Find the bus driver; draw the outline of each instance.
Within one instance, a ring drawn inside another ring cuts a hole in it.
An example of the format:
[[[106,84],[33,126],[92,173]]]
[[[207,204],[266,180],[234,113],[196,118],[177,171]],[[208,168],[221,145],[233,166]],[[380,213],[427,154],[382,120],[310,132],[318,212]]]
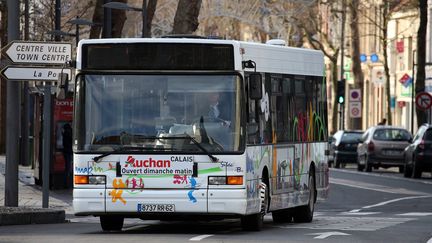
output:
[[[229,120],[229,116],[225,113],[227,113],[220,104],[219,100],[220,98],[220,94],[216,92],[208,94],[208,98],[209,106],[208,117],[212,119],[212,120],[219,121],[219,120],[223,121],[223,125],[229,127],[231,122]]]

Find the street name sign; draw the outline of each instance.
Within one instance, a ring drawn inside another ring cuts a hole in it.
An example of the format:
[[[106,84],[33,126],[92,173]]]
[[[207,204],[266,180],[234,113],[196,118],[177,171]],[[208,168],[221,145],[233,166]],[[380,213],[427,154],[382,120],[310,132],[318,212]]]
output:
[[[35,64],[58,65],[63,65],[68,61],[72,59],[72,43],[48,42],[34,42],[16,41],[11,42],[2,49],[2,54],[9,58],[13,63],[20,64]]]
[[[19,66],[8,66],[2,70],[1,73],[6,79],[13,81],[58,81],[58,77],[61,72],[66,73],[71,76],[71,69],[65,69],[58,67],[41,67]]]
[[[421,92],[416,95],[415,102],[418,109],[423,110],[428,110],[432,105],[432,96],[427,92]]]

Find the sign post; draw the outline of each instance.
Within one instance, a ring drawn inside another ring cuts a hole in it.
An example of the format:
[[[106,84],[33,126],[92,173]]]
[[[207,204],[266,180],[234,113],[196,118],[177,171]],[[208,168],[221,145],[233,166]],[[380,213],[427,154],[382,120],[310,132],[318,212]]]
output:
[[[361,94],[361,89],[350,89],[349,92],[349,114],[350,118],[361,118],[362,114]]]
[[[430,109],[432,105],[432,96],[427,92],[421,92],[416,95],[415,101],[417,108],[424,111]]]
[[[72,56],[72,44],[68,43],[50,42],[38,42],[16,41],[12,41],[1,50],[3,56],[4,56],[12,62],[12,65],[8,66],[1,70],[0,74],[5,77],[8,81],[8,85],[14,83],[9,81],[37,81],[50,82],[57,81],[59,77],[63,73],[67,73],[70,78],[71,70],[66,67],[67,62],[71,60]],[[51,85],[44,86],[43,129],[43,147],[42,155],[43,159],[42,164],[42,193],[42,208],[49,208],[49,175],[51,155],[50,156],[51,132],[52,109],[51,102]],[[8,98],[14,96],[12,92],[8,92]],[[18,130],[8,126],[8,130]],[[9,153],[6,158],[9,159]]]

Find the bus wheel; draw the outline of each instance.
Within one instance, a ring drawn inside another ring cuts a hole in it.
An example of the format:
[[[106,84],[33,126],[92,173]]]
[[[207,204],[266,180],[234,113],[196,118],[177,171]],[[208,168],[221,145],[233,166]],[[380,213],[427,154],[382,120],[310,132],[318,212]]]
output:
[[[268,188],[266,183],[262,182],[261,181],[260,188],[260,194],[261,208],[261,212],[256,214],[249,215],[243,216],[241,218],[241,225],[243,230],[248,231],[260,231],[263,225],[264,215],[266,214],[268,207]]]
[[[273,211],[272,214],[273,222],[276,223],[290,223],[292,220],[292,211],[289,209],[285,209],[283,210]]]
[[[294,209],[294,214],[293,216],[294,222],[298,223],[302,223],[311,222],[313,218],[315,203],[316,199],[315,180],[313,175],[309,173],[309,197],[308,204],[303,206],[300,206]]]
[[[124,221],[124,218],[120,216],[115,216],[109,215],[111,216],[100,216],[100,218],[101,228],[105,231],[119,231],[122,229]]]

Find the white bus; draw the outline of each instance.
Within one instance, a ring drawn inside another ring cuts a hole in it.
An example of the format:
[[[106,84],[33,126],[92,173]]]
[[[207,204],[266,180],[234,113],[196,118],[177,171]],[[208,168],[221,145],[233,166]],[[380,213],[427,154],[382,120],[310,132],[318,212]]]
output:
[[[74,175],[73,206],[75,215],[99,215],[102,230],[121,230],[125,218],[157,219],[240,218],[243,230],[260,230],[265,215],[271,211],[274,222],[312,222],[315,201],[327,198],[329,187],[329,173],[325,151],[327,147],[327,110],[323,55],[320,51],[229,40],[186,38],[134,38],[130,39],[98,39],[80,41],[77,55],[74,106]]]

